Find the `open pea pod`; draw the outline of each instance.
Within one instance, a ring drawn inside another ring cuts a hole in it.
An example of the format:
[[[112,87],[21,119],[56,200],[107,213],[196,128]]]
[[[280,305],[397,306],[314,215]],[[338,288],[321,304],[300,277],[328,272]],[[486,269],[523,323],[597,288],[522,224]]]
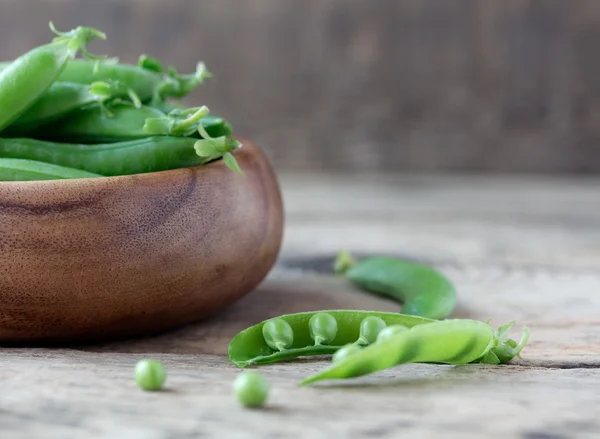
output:
[[[261,322],[238,333],[230,342],[228,353],[230,360],[239,367],[245,367],[250,365],[271,363],[306,356],[330,355],[349,343],[355,343],[363,347],[375,341],[379,332],[389,325],[400,325],[410,328],[435,321],[423,317],[384,312],[351,310],[326,310],[283,315]]]

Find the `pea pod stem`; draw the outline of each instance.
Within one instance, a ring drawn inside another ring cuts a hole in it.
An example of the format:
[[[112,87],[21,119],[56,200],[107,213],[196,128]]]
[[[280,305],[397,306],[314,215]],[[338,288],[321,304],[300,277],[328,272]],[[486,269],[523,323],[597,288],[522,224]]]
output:
[[[103,102],[116,97],[124,98],[128,97],[135,107],[139,109],[142,105],[142,100],[134,90],[117,81],[108,80],[102,81],[93,82],[89,87],[89,92],[99,97],[98,101],[102,100]]]
[[[326,340],[326,338],[321,336],[315,336],[314,341],[315,345],[317,345],[318,346],[323,344]]]
[[[195,73],[187,74],[179,74],[172,66],[168,71],[168,77],[173,81],[165,81],[158,90],[158,98],[162,100],[166,97],[183,98],[198,86],[202,84],[205,80],[213,77],[212,73],[208,71],[204,62],[197,62]]]
[[[198,124],[202,118],[209,114],[209,109],[205,106],[197,108],[189,109],[180,113],[180,117],[167,116],[154,118],[147,118],[142,129],[145,133],[156,135],[190,136],[196,131]]]

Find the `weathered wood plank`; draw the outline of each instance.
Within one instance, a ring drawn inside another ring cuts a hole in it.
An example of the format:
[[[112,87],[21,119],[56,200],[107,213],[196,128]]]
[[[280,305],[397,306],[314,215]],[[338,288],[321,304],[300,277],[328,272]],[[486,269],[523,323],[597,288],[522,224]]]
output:
[[[395,253],[428,260],[461,265],[495,264],[499,270],[510,270],[512,266],[537,266],[539,270],[558,270],[562,267],[576,267],[583,270],[597,270],[600,266],[600,183],[597,179],[554,180],[546,178],[512,177],[404,176],[362,174],[349,178],[341,174],[314,174],[309,177],[286,173],[282,175],[287,222],[294,228],[284,235],[284,253],[332,255],[343,248],[352,251]]]
[[[303,389],[296,387],[297,380],[323,364],[274,365],[261,369],[272,385],[271,408],[263,411],[240,409],[231,395],[231,384],[238,372],[220,357],[189,355],[160,355],[170,372],[168,391],[155,394],[142,393],[133,386],[130,368],[141,355],[97,354],[93,357],[75,352],[42,352],[33,353],[13,353],[10,363],[2,362],[3,397],[0,401],[0,420],[3,436],[18,439],[36,437],[64,439],[86,437],[153,439],[209,437],[246,438],[257,437],[298,438],[326,438],[334,435],[342,437],[425,438],[440,436],[447,438],[502,438],[544,439],[593,438],[600,427],[595,412],[599,402],[596,389],[600,383],[600,372],[589,369],[540,369],[518,366],[494,369],[482,366],[456,367],[412,365],[388,371],[341,386],[319,386]]]
[[[212,319],[156,337],[59,349],[0,349],[0,430],[3,438],[90,438],[253,437],[413,437],[555,439],[594,438],[600,429],[597,412],[600,401],[596,391],[600,378],[600,290],[597,194],[598,180],[558,181],[521,179],[419,178],[379,177],[361,185],[354,176],[312,176],[308,179],[282,173],[283,192],[288,210],[287,239],[280,263],[261,287]],[[326,274],[332,252],[349,244],[351,249],[361,252],[391,252],[429,261],[455,281],[460,299],[454,316],[488,320],[497,325],[516,319],[515,335],[521,325],[529,326],[533,335],[520,360],[502,367],[407,365],[344,383],[325,383],[309,388],[297,388],[297,381],[328,364],[324,361],[304,361],[266,366],[260,369],[273,385],[269,410],[251,411],[238,408],[230,389],[238,370],[225,357],[229,340],[237,331],[266,318],[283,313],[332,308],[399,310],[400,305],[358,291],[343,280]],[[131,374],[137,359],[148,356],[163,359],[169,370],[168,390],[150,395],[135,388]],[[393,223],[401,225],[398,231],[384,236],[378,229],[392,230]],[[499,224],[499,218],[515,230],[509,234]],[[456,239],[438,242],[444,234],[457,234]],[[545,256],[544,252],[564,255],[564,259]],[[381,238],[369,246],[372,235]],[[363,240],[348,239],[358,233]]]
[[[193,96],[193,103],[206,103],[213,111],[229,116],[238,132],[264,145],[278,165],[334,168],[419,169],[594,172],[600,170],[599,140],[600,90],[597,79],[600,66],[596,53],[600,38],[600,9],[596,0],[565,1],[555,0],[461,0],[449,2],[434,0],[300,0],[283,2],[276,0],[167,1],[149,0],[99,1],[88,0],[0,1],[0,58],[14,57],[51,37],[46,24],[53,19],[61,29],[87,23],[107,31],[109,40],[93,47],[131,62],[147,51],[184,70],[192,69],[197,59],[204,59],[217,78]]]

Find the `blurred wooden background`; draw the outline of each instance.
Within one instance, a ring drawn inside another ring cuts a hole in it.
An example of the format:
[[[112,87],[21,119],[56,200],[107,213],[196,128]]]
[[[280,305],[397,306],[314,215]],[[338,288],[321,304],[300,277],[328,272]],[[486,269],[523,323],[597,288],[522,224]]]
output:
[[[98,27],[108,33],[108,41],[91,46],[94,50],[134,62],[143,51],[158,57],[182,70],[192,70],[197,60],[204,60],[216,77],[190,98],[189,103],[202,104],[232,120],[237,132],[262,144],[279,167],[361,168],[392,169],[400,171],[472,171],[589,173],[600,172],[600,0],[200,0],[0,0],[0,59],[12,58],[52,37],[47,25],[51,19],[61,30],[82,24]]]

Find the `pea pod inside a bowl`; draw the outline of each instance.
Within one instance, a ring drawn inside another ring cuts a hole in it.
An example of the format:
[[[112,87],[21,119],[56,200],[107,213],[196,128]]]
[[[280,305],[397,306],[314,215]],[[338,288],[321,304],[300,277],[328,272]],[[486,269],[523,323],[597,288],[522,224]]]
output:
[[[181,74],[146,55],[141,55],[137,65],[122,63],[116,58],[107,58],[90,54],[85,47],[94,39],[107,39],[106,35],[99,30],[80,26],[68,32],[59,32],[50,24],[56,36],[51,42],[34,48],[11,61],[0,63],[0,158],[20,160],[5,163],[2,174],[3,180],[21,181],[51,179],[86,178],[126,175],[164,171],[198,166],[222,159],[226,166],[239,174],[244,174],[233,153],[242,144],[234,139],[232,125],[226,120],[211,114],[206,106],[186,108],[180,101],[211,76],[203,62],[198,62],[194,73]],[[38,169],[52,170],[48,172],[32,171],[34,163]],[[19,170],[19,164],[28,165]],[[79,54],[83,55],[82,59],[75,58]]]
[[[443,319],[449,316],[455,308],[457,301],[455,288],[451,281],[440,272],[429,266],[391,257],[369,257],[357,262],[348,252],[340,252],[334,264],[334,271],[338,274],[343,275],[359,288],[368,292],[390,298],[403,304],[402,314],[419,316],[432,319]]]

